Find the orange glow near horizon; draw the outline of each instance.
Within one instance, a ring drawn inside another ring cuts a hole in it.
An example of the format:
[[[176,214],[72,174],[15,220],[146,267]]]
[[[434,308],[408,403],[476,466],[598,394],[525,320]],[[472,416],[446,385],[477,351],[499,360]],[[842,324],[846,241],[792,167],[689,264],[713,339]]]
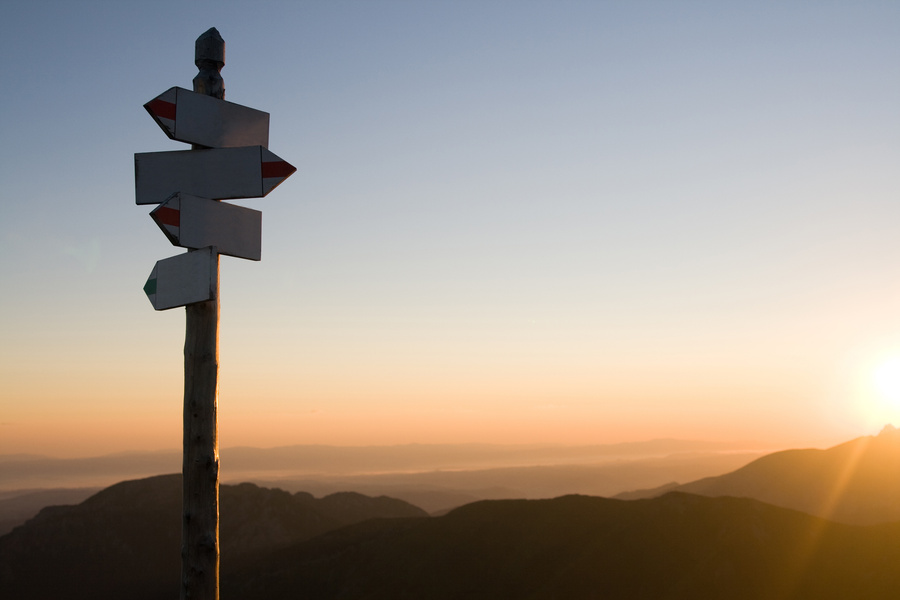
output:
[[[271,350],[271,355],[232,339],[219,368],[219,447],[245,446],[266,447],[312,444],[360,446],[423,443],[567,444],[576,445],[603,444],[663,438],[753,442],[769,448],[824,447],[877,432],[887,423],[897,423],[900,410],[877,393],[877,360],[859,360],[828,380],[816,378],[823,366],[780,357],[767,363],[757,354],[739,363],[732,357],[713,357],[687,352],[670,357],[658,347],[643,356],[568,352],[559,356],[546,349],[494,358],[483,348],[449,362],[421,356],[364,359],[328,352],[316,357]],[[136,362],[105,376],[98,370],[109,353],[86,352],[76,361],[63,362],[54,378],[42,377],[36,365],[33,373],[11,377],[5,393],[17,401],[5,408],[0,426],[0,454],[27,453],[65,457],[94,455],[133,450],[179,449],[181,445],[183,374],[175,342],[166,361]],[[896,364],[881,355],[885,365]]]
[[[415,389],[399,387],[363,395],[354,386],[318,388],[318,392],[296,397],[274,390],[258,396],[238,395],[230,388],[219,397],[219,448],[238,446],[270,447],[309,444],[360,446],[440,443],[545,444],[590,445],[669,438],[717,441],[744,441],[772,449],[803,446],[825,447],[872,431],[849,432],[845,437],[816,438],[804,429],[809,417],[802,411],[785,412],[776,396],[759,401],[762,391],[752,387],[742,390],[727,386],[692,387],[669,380],[667,384],[616,386],[593,393],[576,385],[553,396],[541,389],[516,386],[480,396],[466,386],[417,395]],[[165,400],[146,398],[121,403],[110,397],[84,398],[36,418],[23,408],[5,416],[0,443],[0,454],[21,452],[63,457],[88,456],[125,451],[181,448],[182,413],[180,391],[173,382]]]

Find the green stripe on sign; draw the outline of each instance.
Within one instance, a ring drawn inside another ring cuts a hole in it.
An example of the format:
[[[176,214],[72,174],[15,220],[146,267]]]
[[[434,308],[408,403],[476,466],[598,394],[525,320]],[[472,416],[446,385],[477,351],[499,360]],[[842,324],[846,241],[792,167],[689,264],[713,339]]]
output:
[[[157,286],[157,278],[148,279],[144,287],[143,286],[143,291],[149,296],[156,294]]]

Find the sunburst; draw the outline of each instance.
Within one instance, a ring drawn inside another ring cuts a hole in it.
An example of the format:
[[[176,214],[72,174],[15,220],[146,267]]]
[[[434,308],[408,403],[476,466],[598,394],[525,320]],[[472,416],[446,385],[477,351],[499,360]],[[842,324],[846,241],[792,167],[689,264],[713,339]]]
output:
[[[895,411],[900,411],[900,356],[895,356],[881,362],[874,370],[872,376],[872,382],[885,408]]]

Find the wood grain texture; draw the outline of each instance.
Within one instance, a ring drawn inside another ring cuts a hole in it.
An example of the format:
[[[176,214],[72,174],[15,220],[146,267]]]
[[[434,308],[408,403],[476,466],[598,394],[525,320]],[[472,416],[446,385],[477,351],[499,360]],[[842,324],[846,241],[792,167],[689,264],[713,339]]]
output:
[[[214,600],[219,598],[219,466],[217,424],[218,331],[219,305],[217,293],[215,300],[186,306],[186,331],[184,351],[185,378],[184,383],[184,425],[182,559],[182,599]]]

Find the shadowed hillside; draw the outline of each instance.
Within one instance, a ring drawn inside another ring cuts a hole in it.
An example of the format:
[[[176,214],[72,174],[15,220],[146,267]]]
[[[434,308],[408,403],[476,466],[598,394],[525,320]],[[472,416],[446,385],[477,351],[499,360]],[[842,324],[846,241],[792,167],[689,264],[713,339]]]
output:
[[[900,521],[900,431],[888,425],[878,436],[865,436],[825,450],[789,450],[766,455],[735,471],[724,475],[706,478],[686,484],[620,494],[617,498],[625,499],[648,498],[673,490],[708,496],[730,496],[754,498],[768,503],[851,524],[870,524]]]
[[[900,524],[866,528],[831,523],[798,512],[766,505],[750,499],[710,498],[674,493],[650,500],[626,501],[577,496],[546,500],[483,501],[457,509],[443,517],[424,520],[372,521],[333,532],[255,561],[245,569],[223,574],[223,597],[246,600],[299,598],[318,600],[359,598],[376,599],[591,599],[839,600],[896,598],[900,592]]]
[[[4,535],[38,513],[40,509],[46,506],[78,503],[98,492],[100,488],[61,488],[59,489],[31,490],[24,490],[14,493],[10,493],[8,498],[0,498],[0,536]]]
[[[476,502],[439,517],[423,518],[424,512],[401,501],[342,492],[322,499],[244,484],[221,487],[221,595],[231,600],[301,598],[305,600],[368,599],[627,599],[832,600],[897,598],[900,590],[900,523],[866,527],[839,524],[749,499],[701,497],[677,492],[651,499],[631,501],[569,495],[551,500],[505,500]],[[0,588],[4,596],[18,600],[124,598],[135,600],[177,597],[180,568],[180,476],[164,476],[114,485],[76,506],[52,507],[0,539]]]
[[[76,506],[58,506],[45,508],[34,518],[0,539],[0,589],[4,598],[28,599],[123,598],[178,598],[180,572],[181,506],[181,475],[168,475],[117,484],[98,493]],[[352,493],[335,494],[318,500],[304,493],[292,494],[281,490],[260,488],[250,483],[235,486],[223,485],[220,490],[220,545],[222,569],[229,569],[252,555],[277,549],[339,527],[376,517],[425,517],[425,512],[404,502],[388,498],[371,498]]]

